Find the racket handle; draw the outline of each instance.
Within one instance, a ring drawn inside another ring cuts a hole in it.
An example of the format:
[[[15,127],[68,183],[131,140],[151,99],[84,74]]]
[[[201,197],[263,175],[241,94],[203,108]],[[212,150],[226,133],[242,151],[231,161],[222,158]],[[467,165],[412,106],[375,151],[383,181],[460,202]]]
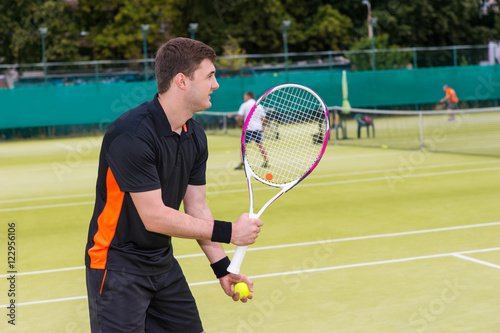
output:
[[[237,246],[236,248],[230,264],[227,269],[228,272],[235,274],[239,274],[243,259],[247,250],[248,246]]]
[[[248,246],[237,246],[236,248],[230,264],[227,269],[228,272],[235,274],[239,274],[242,263],[243,260],[247,250]],[[249,217],[253,219],[257,219],[261,215],[253,213],[253,212],[252,208],[249,213]]]

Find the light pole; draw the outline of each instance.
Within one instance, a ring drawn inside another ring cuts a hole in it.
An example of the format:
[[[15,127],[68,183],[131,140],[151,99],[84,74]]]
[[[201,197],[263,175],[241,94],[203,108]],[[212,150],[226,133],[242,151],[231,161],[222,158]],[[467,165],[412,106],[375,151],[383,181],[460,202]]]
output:
[[[372,18],[371,18],[369,23],[371,28],[372,34],[371,40],[372,54],[372,70],[374,70],[376,69],[375,52],[375,37],[373,31],[373,27],[376,25],[378,18],[374,17]]]
[[[195,35],[198,31],[199,24],[197,23],[190,23],[188,29],[189,33],[190,31],[191,39],[195,39]]]
[[[285,59],[285,64],[286,72],[288,75],[288,54],[287,35],[287,31],[290,27],[291,25],[291,21],[289,20],[283,20],[281,26],[282,31],[283,29],[283,39]]]
[[[368,36],[368,38],[372,38],[373,37],[373,33],[370,22],[371,18],[371,5],[369,1],[367,0],[363,0],[362,3],[363,4],[367,6],[367,11],[368,9],[367,16]]]
[[[371,39],[372,55],[371,63],[372,67],[372,70],[375,70],[375,50],[374,35],[373,28],[377,22],[377,18],[372,18],[371,13],[371,5],[369,1],[367,0],[363,0],[362,3],[363,4],[367,6],[367,18],[368,34],[368,38]]]
[[[147,42],[146,37],[149,32],[150,28],[150,25],[148,24],[142,24],[140,28],[140,30],[143,36],[143,46],[144,60],[144,64],[145,76],[146,82],[149,78],[148,67],[147,60],[148,56],[147,55]]]
[[[44,74],[44,78],[45,84],[47,81],[47,75],[46,60],[45,43],[45,39],[48,35],[48,28],[46,27],[40,27],[38,30],[38,34],[40,38],[41,36],[42,48],[42,59]]]

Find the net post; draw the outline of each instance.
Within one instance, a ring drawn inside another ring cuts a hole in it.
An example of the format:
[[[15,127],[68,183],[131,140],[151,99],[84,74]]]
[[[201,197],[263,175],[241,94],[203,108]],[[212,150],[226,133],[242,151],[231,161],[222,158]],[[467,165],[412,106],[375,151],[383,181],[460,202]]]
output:
[[[421,110],[419,113],[419,120],[420,138],[420,148],[423,149],[425,148],[424,139],[423,122],[423,113]]]
[[[224,134],[227,134],[227,115],[224,115],[223,118],[223,126]]]
[[[333,122],[335,127],[334,144],[336,147],[338,144],[337,140],[338,134],[338,124],[336,122],[338,115],[338,111],[335,107],[334,112],[334,117]],[[340,117],[339,120],[340,122]]]

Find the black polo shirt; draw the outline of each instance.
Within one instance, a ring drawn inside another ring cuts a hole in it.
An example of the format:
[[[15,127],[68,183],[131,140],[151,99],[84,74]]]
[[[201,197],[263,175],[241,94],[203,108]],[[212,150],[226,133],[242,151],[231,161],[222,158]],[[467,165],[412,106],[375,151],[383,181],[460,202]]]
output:
[[[205,175],[208,153],[206,136],[200,124],[191,119],[187,121],[180,136],[173,131],[156,95],[154,99],[126,112],[111,124],[103,139],[99,161],[95,206],[89,229],[85,260],[87,266],[98,269],[125,270],[130,273],[152,275],[162,273],[169,269],[173,257],[170,236],[147,231],[139,216],[129,193],[149,191],[161,189],[164,205],[178,210],[186,191],[188,185],[205,185]]]

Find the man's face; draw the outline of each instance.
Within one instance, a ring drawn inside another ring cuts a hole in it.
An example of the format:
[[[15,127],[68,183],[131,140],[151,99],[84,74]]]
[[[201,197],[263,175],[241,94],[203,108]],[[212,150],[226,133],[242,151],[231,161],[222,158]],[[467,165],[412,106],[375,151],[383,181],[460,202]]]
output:
[[[218,89],[219,85],[215,77],[215,66],[208,58],[202,61],[197,69],[194,73],[192,78],[188,80],[189,84],[187,97],[190,108],[193,112],[197,112],[205,110],[211,107],[210,96],[214,90]]]

